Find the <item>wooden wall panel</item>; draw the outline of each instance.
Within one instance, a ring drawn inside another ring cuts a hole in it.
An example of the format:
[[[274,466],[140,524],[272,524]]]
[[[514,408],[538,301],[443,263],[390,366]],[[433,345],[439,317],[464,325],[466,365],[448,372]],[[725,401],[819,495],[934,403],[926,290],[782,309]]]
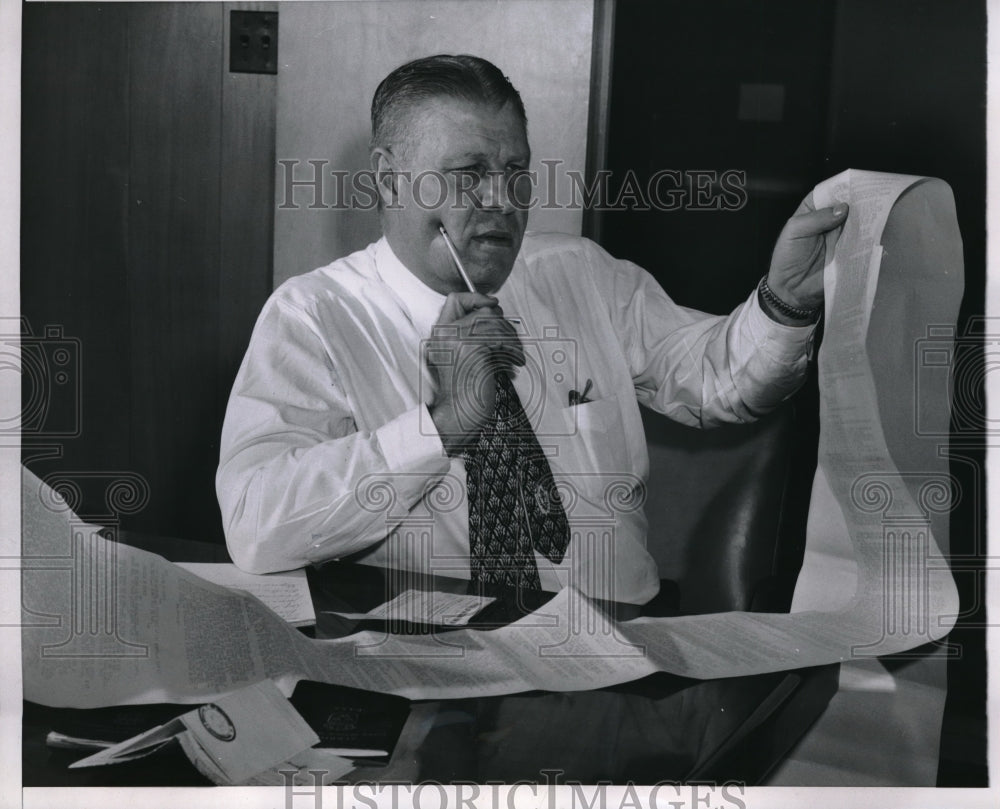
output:
[[[124,527],[189,538],[223,539],[213,482],[225,401],[255,318],[271,288],[276,77],[229,74],[225,39],[229,9],[221,4],[27,4],[24,13],[22,311],[36,330],[55,325],[80,346],[81,432],[77,437],[27,438],[26,459],[43,444],[62,457],[28,462],[37,473],[102,474],[79,508],[91,516],[106,512],[103,485],[114,472],[143,476],[151,496],[143,510],[122,520]]]
[[[53,378],[55,366],[48,368],[45,386],[51,409],[40,433],[23,435],[25,459],[41,477],[56,470],[91,472],[129,468],[129,364],[127,360],[129,309],[127,296],[128,88],[127,7],[119,5],[26,4],[23,11],[22,142],[21,311],[37,336],[47,327],[57,327],[76,355],[69,365],[70,383],[59,385]],[[42,381],[26,374],[22,376],[26,423],[39,403],[32,399]],[[99,514],[104,507],[101,491],[82,504],[83,511]],[[31,462],[30,457],[44,447],[62,454],[60,459]],[[74,423],[79,426],[79,436],[53,435],[74,431]],[[61,338],[45,341],[52,349]]]
[[[132,406],[133,410],[132,440],[135,465],[151,482],[151,505],[139,527],[158,529],[161,514],[169,514],[174,533],[198,537],[214,501],[213,479],[218,447],[217,362],[219,289],[221,84],[219,77],[223,36],[221,5],[137,4],[130,9],[129,44],[133,55],[130,79],[131,204],[129,238],[132,322],[131,329]]]
[[[219,411],[222,416],[237,371],[244,355],[257,316],[272,287],[272,264],[274,225],[274,182],[277,75],[228,73],[229,14],[231,10],[275,11],[272,4],[228,3],[224,5],[226,38],[223,50],[220,257],[219,280]]]

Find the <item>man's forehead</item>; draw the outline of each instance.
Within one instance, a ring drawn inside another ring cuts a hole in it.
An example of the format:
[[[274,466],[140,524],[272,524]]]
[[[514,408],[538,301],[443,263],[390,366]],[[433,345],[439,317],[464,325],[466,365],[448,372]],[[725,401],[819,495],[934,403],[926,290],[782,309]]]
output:
[[[497,105],[442,96],[424,100],[410,110],[408,125],[408,139],[413,143],[432,147],[455,156],[480,157],[503,151],[528,152],[526,125],[512,104]]]

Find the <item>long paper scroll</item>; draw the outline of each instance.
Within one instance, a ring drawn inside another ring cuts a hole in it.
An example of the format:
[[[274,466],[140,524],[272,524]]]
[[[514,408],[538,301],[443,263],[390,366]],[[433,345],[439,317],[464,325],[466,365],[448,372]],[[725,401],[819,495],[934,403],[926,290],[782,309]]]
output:
[[[850,171],[823,183],[812,194],[817,208],[843,199],[852,209],[826,271],[826,331],[820,355],[821,436],[804,565],[791,614],[730,613],[615,623],[575,590],[566,588],[537,613],[491,633],[466,629],[434,635],[398,636],[366,632],[338,640],[310,640],[282,621],[254,597],[210,584],[154,555],[104,540],[29,472],[24,477],[23,667],[25,697],[42,704],[81,707],[164,701],[201,702],[269,677],[287,692],[303,677],[421,698],[503,694],[531,689],[584,690],[626,681],[660,670],[703,679],[751,674],[904,651],[944,637],[959,611],[956,589],[938,538],[945,537],[950,486],[938,452],[919,436],[919,418],[947,427],[947,390],[941,386],[919,389],[916,372],[893,376],[892,369],[913,368],[920,348],[913,335],[925,335],[945,348],[948,334],[931,330],[953,324],[961,289],[961,254],[950,191],[943,183],[920,178]],[[935,234],[901,271],[880,279],[886,222],[899,201],[891,229],[901,245],[919,244],[930,228]]]

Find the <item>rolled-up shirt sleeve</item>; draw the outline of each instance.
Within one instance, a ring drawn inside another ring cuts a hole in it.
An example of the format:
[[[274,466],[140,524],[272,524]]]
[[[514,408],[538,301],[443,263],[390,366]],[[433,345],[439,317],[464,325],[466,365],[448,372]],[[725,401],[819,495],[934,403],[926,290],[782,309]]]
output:
[[[293,569],[321,559],[340,557],[368,548],[384,539],[388,528],[383,510],[367,509],[359,494],[359,482],[373,475],[392,475],[396,483],[396,496],[404,507],[414,504],[424,493],[429,482],[441,478],[450,465],[438,435],[432,430],[425,406],[419,403],[372,431],[359,431],[337,373],[336,362],[310,322],[291,306],[272,299],[262,311],[232,391],[223,428],[216,484],[229,551],[237,566],[254,573]]]
[[[614,259],[595,246],[602,258],[599,284],[604,286],[615,331],[619,334],[639,402],[682,423],[705,428],[723,423],[752,421],[772,410],[801,386],[809,360],[815,326],[793,327],[774,322],[760,307],[755,291],[728,316],[711,315],[676,305],[650,274],[633,263]]]

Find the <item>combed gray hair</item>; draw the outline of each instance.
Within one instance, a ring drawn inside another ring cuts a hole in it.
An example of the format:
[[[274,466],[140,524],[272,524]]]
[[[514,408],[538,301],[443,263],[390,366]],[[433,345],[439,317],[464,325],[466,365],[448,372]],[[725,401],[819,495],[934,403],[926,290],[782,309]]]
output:
[[[371,109],[371,148],[380,147],[388,149],[405,145],[408,119],[416,106],[431,98],[448,97],[500,107],[510,102],[526,127],[527,123],[522,99],[507,77],[491,62],[476,56],[439,54],[411,61],[395,69],[380,83],[373,97]]]

